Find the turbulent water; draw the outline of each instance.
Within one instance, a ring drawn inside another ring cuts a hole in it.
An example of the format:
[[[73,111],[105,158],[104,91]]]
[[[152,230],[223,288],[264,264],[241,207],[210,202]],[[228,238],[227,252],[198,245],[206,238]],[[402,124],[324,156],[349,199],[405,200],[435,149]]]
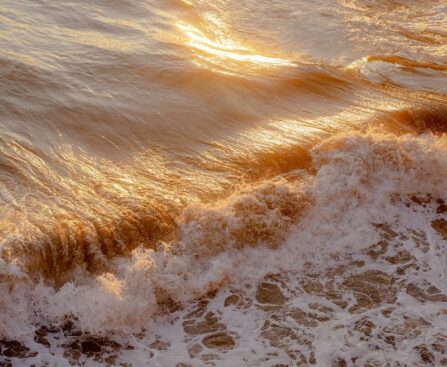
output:
[[[447,3],[443,0],[217,0],[155,0],[93,1],[2,0],[0,10],[0,366],[259,366],[447,366],[447,120]]]

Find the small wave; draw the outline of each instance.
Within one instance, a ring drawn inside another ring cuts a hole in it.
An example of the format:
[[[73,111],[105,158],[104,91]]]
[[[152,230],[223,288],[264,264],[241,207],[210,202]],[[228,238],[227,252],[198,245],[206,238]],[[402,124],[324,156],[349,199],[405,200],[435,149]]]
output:
[[[408,90],[418,90],[425,91],[442,95],[445,91],[445,85],[447,66],[440,63],[419,61],[394,55],[381,55],[379,56],[369,56],[352,63],[349,67],[359,70],[363,77],[372,82],[384,86],[388,85],[393,85],[405,88]]]
[[[395,55],[382,55],[380,56],[368,56],[365,61],[371,62],[378,61],[385,62],[398,65],[403,67],[412,68],[426,68],[438,71],[447,71],[447,65],[418,61]]]
[[[393,125],[401,126],[403,129],[407,128],[418,133],[431,132],[437,134],[442,134],[447,132],[447,107],[443,104],[432,103],[423,108],[407,108],[387,113],[382,119],[385,119],[386,123],[389,127]]]

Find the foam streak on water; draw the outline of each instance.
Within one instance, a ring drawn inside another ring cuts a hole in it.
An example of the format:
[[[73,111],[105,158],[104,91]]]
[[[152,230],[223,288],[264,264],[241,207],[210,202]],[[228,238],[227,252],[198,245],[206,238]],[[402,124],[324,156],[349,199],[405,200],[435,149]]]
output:
[[[0,365],[11,366],[278,366],[438,366],[447,364],[447,139],[446,77],[447,9],[443,1],[346,0],[290,1],[94,1],[87,2],[5,1],[0,8]]]

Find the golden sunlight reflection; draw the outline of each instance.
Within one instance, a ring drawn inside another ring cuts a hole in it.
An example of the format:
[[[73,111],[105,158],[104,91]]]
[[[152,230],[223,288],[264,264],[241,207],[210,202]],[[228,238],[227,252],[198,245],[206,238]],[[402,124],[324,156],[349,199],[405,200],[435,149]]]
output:
[[[250,129],[246,129],[238,135],[237,141],[233,143],[235,152],[243,152],[256,155],[267,151],[278,152],[279,155],[284,154],[284,150],[288,147],[304,147],[309,148],[324,137],[329,136],[335,132],[340,131],[344,129],[349,130],[359,126],[365,126],[366,121],[376,122],[383,121],[384,112],[389,115],[395,112],[411,108],[411,105],[402,101],[380,101],[372,102],[366,98],[362,100],[362,105],[356,106],[341,110],[334,114],[330,113],[315,117],[284,116],[273,119],[266,119],[262,125]],[[402,128],[402,125],[394,121],[389,121],[388,129]],[[216,146],[223,147],[225,144],[221,142],[216,142]]]
[[[219,19],[209,14],[206,18],[210,36],[199,28],[191,24],[180,21],[176,24],[177,28],[181,31],[184,38],[184,43],[193,52],[196,57],[194,62],[201,67],[220,72],[229,74],[250,73],[256,73],[269,68],[285,66],[294,66],[295,64],[291,61],[283,58],[271,57],[259,54],[252,49],[231,38],[224,30],[223,24]]]

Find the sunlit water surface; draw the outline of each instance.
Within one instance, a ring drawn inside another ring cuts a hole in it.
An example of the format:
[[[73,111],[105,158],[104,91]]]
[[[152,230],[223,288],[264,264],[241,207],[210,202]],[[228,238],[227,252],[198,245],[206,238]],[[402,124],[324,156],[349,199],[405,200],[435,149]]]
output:
[[[350,366],[442,364],[447,353],[446,259],[444,205],[447,189],[447,144],[442,134],[447,127],[447,4],[443,0],[185,1],[178,0],[72,1],[3,1],[0,5],[0,197],[0,364],[63,366],[73,364],[176,366],[282,366],[289,365]],[[329,269],[339,266],[350,269],[357,255],[370,271],[382,271],[380,281],[397,288],[392,301],[377,290],[360,291],[346,272],[338,283]],[[310,291],[297,280],[297,274],[314,280],[318,269],[326,292],[338,292],[337,300],[324,298],[325,312],[304,304],[318,304],[326,293]],[[422,321],[400,328],[415,336],[381,343],[386,327],[409,318]],[[258,286],[269,273],[285,288],[265,301]],[[402,257],[405,250],[414,262],[411,277],[390,256]],[[381,240],[397,250],[364,259]],[[373,325],[362,339],[365,327],[355,326],[368,315]],[[374,301],[355,308],[363,291]],[[293,320],[297,323],[272,327],[269,320]],[[208,328],[190,328],[202,315]],[[439,296],[418,297],[414,287]],[[240,311],[229,310],[228,295],[239,294],[229,303]],[[197,319],[189,311],[198,304]],[[429,248],[421,251],[420,240]]]

